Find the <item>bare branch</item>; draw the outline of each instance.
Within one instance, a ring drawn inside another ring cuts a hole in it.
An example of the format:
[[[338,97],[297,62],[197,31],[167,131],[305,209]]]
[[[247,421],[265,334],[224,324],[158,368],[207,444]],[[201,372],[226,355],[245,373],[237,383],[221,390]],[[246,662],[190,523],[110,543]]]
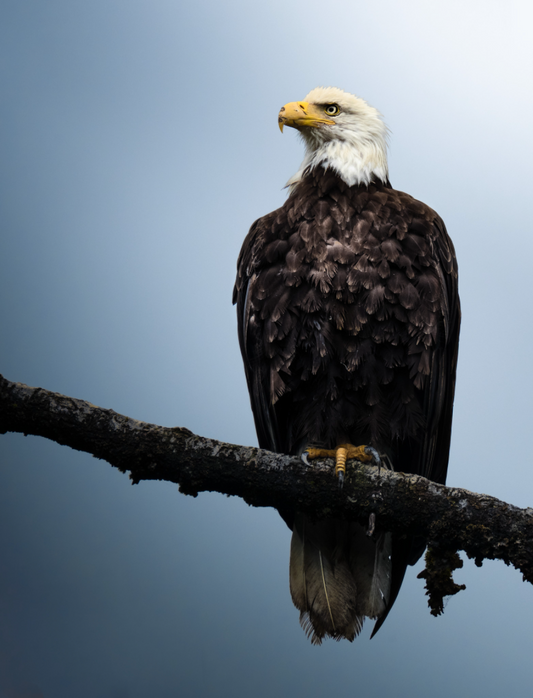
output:
[[[375,514],[378,528],[422,537],[432,546],[434,558],[445,560],[448,553],[463,550],[480,565],[483,559],[500,559],[521,571],[525,580],[533,583],[533,508],[521,509],[488,496],[436,484],[422,477],[392,472],[352,462],[348,464],[344,488],[340,490],[334,477],[330,460],[314,461],[310,467],[299,459],[254,448],[229,444],[198,436],[183,427],[167,428],[138,421],[92,404],[45,390],[10,382],[0,376],[0,434],[10,431],[42,436],[105,460],[123,472],[129,471],[133,482],[158,479],[178,483],[181,491],[195,496],[199,491],[212,491],[239,496],[251,505],[302,510],[317,518],[334,517],[368,522],[370,514]],[[447,585],[433,583],[439,588]]]

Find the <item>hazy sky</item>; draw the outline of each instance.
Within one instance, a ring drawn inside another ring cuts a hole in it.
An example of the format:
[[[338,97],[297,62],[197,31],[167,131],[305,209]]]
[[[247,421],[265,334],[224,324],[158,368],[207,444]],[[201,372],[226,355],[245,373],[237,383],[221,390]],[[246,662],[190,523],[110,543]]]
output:
[[[0,371],[8,378],[77,397],[145,421],[186,427],[205,436],[253,446],[256,441],[239,351],[231,295],[237,255],[251,222],[284,202],[283,185],[298,167],[304,152],[295,132],[278,133],[277,114],[281,104],[302,98],[316,85],[335,85],[362,96],[382,112],[390,130],[391,183],[440,212],[455,243],[459,261],[463,319],[449,484],[491,494],[520,506],[533,505],[532,432],[533,400],[531,273],[533,246],[531,209],[533,10],[527,1],[436,1],[272,0],[268,3],[152,0],[3,0],[0,12],[0,223],[1,303]],[[9,434],[0,438],[0,698],[125,698],[323,696],[470,698],[527,695],[532,683],[533,588],[502,563],[466,564],[455,576],[468,589],[451,599],[442,618],[431,618],[416,569],[409,569],[401,594],[381,632],[369,643],[370,622],[356,641],[311,646],[300,628],[288,589],[289,531],[274,510],[252,509],[239,500],[208,493],[192,499],[167,482],[135,485],[106,463],[38,438]]]

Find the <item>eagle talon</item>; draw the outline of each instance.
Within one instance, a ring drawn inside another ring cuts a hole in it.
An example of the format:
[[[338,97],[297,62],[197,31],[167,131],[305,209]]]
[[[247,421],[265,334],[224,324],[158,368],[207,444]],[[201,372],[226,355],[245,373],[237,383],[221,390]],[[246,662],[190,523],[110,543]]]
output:
[[[380,476],[381,462],[381,458],[377,450],[370,446],[366,446],[365,449],[365,453],[372,456],[373,464],[378,467],[378,473]]]
[[[346,459],[355,459],[361,462],[367,462],[371,460],[376,460],[379,465],[380,459],[378,453],[373,448],[362,445],[357,447],[348,443],[339,445],[336,449],[326,449],[308,448],[302,453],[301,458],[306,465],[309,465],[309,459],[322,458],[335,458],[335,473],[339,479],[339,486],[342,487],[345,479],[346,463]]]

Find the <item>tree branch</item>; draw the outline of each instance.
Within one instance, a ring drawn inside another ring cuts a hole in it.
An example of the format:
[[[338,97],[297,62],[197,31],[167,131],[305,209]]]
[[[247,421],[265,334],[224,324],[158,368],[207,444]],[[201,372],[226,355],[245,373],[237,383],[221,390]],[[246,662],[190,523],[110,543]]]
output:
[[[432,547],[431,562],[427,561],[426,577],[433,607],[439,609],[439,590],[431,592],[431,587],[453,589],[442,577],[450,577],[456,559],[448,556],[455,551],[462,550],[480,566],[483,559],[500,559],[518,569],[526,581],[533,582],[533,508],[521,509],[491,497],[461,489],[438,485],[422,477],[392,472],[353,462],[348,463],[345,485],[341,491],[332,475],[331,460],[315,461],[309,467],[299,459],[255,448],[233,445],[198,436],[183,427],[167,428],[135,420],[84,401],[6,380],[0,375],[0,433],[15,432],[42,436],[105,460],[123,472],[130,471],[130,477],[135,484],[143,480],[165,480],[179,484],[181,492],[195,496],[199,491],[214,491],[240,497],[253,506],[269,506],[281,509],[299,509],[319,519],[332,516],[365,522],[374,514],[379,528],[393,531],[398,535],[416,535],[426,540]]]

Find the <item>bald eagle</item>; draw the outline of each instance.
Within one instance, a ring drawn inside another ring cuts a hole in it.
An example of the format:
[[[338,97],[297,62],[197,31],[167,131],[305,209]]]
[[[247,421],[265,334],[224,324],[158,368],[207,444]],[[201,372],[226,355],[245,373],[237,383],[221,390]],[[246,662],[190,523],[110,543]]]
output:
[[[342,477],[346,455],[367,461],[373,452],[394,470],[421,475],[439,483],[445,483],[449,453],[460,318],[456,255],[442,219],[431,208],[389,185],[386,151],[387,130],[378,111],[361,99],[338,88],[313,89],[303,101],[286,104],[279,113],[279,125],[297,128],[305,144],[305,157],[297,173],[288,181],[289,197],[282,207],[254,222],[240,252],[233,300],[237,305],[239,339],[260,448],[288,454],[337,454],[337,470]],[[290,589],[302,626],[314,644],[320,644],[325,637],[355,639],[366,617],[377,620],[373,634],[379,629],[397,597],[407,565],[416,563],[424,550],[424,542],[379,530],[370,538],[360,523],[334,519],[316,521],[297,511],[281,511],[293,533],[290,558]]]

